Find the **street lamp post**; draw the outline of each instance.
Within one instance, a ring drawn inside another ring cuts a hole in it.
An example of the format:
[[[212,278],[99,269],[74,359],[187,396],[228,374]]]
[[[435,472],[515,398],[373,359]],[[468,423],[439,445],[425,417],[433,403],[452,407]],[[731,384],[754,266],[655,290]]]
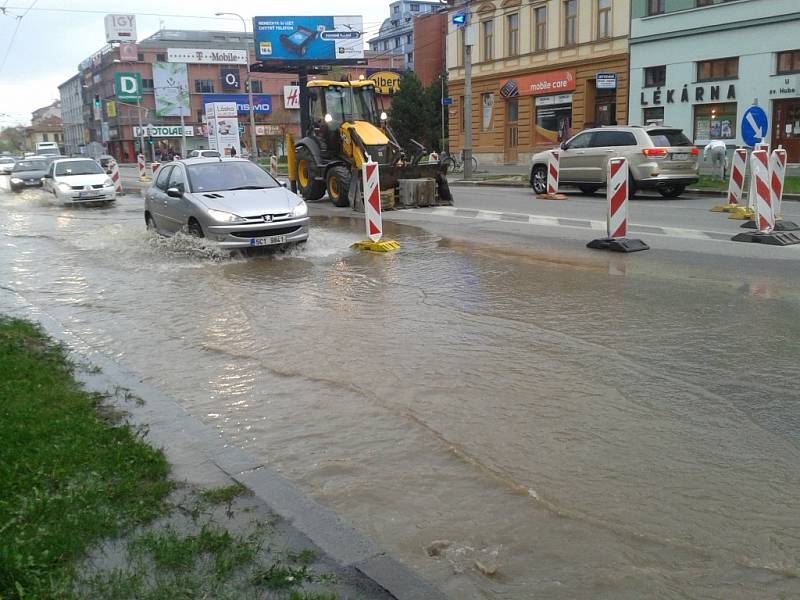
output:
[[[251,160],[257,162],[258,158],[258,151],[255,124],[253,95],[249,54],[249,45],[247,42],[247,27],[245,19],[237,13],[227,12],[217,12],[214,16],[234,16],[240,19],[242,22],[245,35],[245,51],[247,59],[247,81],[248,95],[251,147]]]

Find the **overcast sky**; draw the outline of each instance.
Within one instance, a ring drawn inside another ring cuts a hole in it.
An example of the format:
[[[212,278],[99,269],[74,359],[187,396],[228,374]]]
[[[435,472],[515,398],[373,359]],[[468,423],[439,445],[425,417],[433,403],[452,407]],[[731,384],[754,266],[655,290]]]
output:
[[[140,40],[152,34],[162,26],[169,29],[234,30],[240,31],[242,26],[238,19],[214,18],[214,13],[220,11],[237,12],[247,19],[250,30],[250,19],[256,15],[330,15],[334,5],[337,14],[363,15],[366,39],[375,35],[382,20],[388,17],[389,0],[346,0],[339,2],[328,0],[270,0],[262,2],[235,0],[223,2],[216,0],[127,0],[0,0],[0,6],[5,8],[6,15],[0,14],[0,64],[8,53],[0,74],[0,127],[21,123],[29,123],[31,110],[47,105],[59,97],[57,86],[76,74],[78,64],[105,45],[104,28],[104,14],[137,12],[138,36]],[[21,20],[16,17],[25,14]]]

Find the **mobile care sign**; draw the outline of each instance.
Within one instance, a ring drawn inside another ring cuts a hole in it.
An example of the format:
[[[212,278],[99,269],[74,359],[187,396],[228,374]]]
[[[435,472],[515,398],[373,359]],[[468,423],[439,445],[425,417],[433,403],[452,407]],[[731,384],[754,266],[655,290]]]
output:
[[[363,27],[363,20],[361,16],[259,16],[253,18],[253,27],[257,60],[275,60],[291,62],[332,62],[364,58]]]

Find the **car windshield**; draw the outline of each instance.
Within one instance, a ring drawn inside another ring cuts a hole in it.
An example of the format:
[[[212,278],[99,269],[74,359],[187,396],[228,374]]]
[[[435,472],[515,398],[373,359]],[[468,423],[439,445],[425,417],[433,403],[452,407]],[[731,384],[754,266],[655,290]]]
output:
[[[221,156],[219,152],[211,150],[197,150],[190,152],[189,157],[210,157],[215,158]]]
[[[27,160],[21,161],[16,164],[12,172],[29,171],[43,171],[47,170],[47,163],[44,161],[34,160],[36,161]]]
[[[274,188],[280,186],[275,180],[259,167],[248,161],[238,160],[234,161],[217,161],[188,165],[187,169],[192,192],[204,192],[238,190]]]
[[[58,156],[60,155],[60,151],[56,148],[42,148],[37,152],[41,155],[51,156]]]
[[[373,123],[378,123],[377,106],[375,100],[374,89],[369,87],[332,86],[325,89],[326,108],[335,123],[342,123],[346,121],[361,120]]]
[[[55,167],[55,176],[71,176],[95,174],[104,174],[104,172],[100,166],[94,160],[79,160],[81,161],[58,162]]]
[[[676,130],[654,130],[648,131],[648,134],[653,143],[657,146],[665,147],[668,146],[692,146],[692,142],[683,134],[682,130],[674,129]]]
[[[14,159],[8,158],[0,158],[0,164],[7,164],[11,163],[13,164],[15,162]]]

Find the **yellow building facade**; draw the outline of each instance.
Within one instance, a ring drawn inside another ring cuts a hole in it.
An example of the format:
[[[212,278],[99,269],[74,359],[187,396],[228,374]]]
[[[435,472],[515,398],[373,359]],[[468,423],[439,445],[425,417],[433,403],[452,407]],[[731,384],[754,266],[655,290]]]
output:
[[[625,0],[489,0],[482,2],[468,2],[450,9],[447,39],[447,65],[450,97],[454,100],[449,107],[449,145],[451,153],[463,149],[464,129],[464,39],[472,43],[472,151],[481,164],[515,164],[527,162],[534,152],[557,145],[586,127],[626,123],[628,96],[628,39],[630,19],[629,2]],[[467,29],[453,25],[453,15],[468,12]]]

